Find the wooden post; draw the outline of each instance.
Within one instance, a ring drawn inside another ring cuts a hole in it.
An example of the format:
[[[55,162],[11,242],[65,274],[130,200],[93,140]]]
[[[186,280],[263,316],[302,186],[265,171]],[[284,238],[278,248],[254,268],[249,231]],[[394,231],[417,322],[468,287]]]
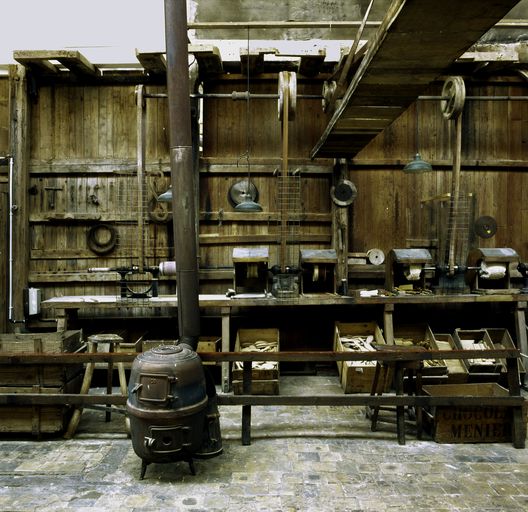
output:
[[[393,320],[394,304],[386,304],[384,307],[384,330],[385,340],[388,345],[394,345],[394,339]]]
[[[527,302],[518,302],[515,309],[514,313],[516,334],[516,338],[517,346],[522,354],[528,354],[528,342],[526,321],[525,314],[527,307]],[[525,381],[523,385],[528,381],[525,375]]]
[[[222,337],[221,346],[221,352],[230,352],[230,307],[225,307],[221,309],[221,325],[222,323],[221,332]],[[230,391],[230,362],[226,361],[221,362],[222,391],[226,393]]]
[[[288,202],[285,196],[289,193],[287,188],[288,172],[288,156],[289,128],[288,124],[289,120],[289,105],[290,101],[289,92],[289,74],[286,74],[287,78],[283,93],[282,132],[282,154],[281,177],[280,185],[282,189],[279,193],[280,201],[280,220],[281,224],[280,231],[280,259],[279,263],[281,267],[281,271],[285,272],[286,263],[287,263],[288,213],[287,209]]]
[[[512,408],[512,443],[515,448],[525,448],[526,430],[522,412],[522,406]],[[510,396],[520,396],[521,394],[519,379],[519,371],[517,357],[509,357],[506,359],[507,369],[507,374],[509,393]]]
[[[398,443],[401,445],[405,445],[405,425],[404,406],[396,406],[396,411],[397,433]],[[404,394],[403,384],[404,372],[403,367],[404,363],[401,361],[396,361],[395,366],[395,388],[396,395],[400,396]]]
[[[13,256],[12,269],[13,286],[12,309],[9,313],[11,320],[22,321],[24,317],[24,307],[23,290],[28,286],[29,268],[29,218],[28,205],[30,140],[29,111],[30,105],[28,96],[26,70],[23,66],[17,65],[9,67],[10,95],[10,152],[14,159],[13,178],[13,229],[12,252]]]
[[[349,208],[336,205],[332,200],[332,245],[335,250],[337,255],[336,276],[336,281],[338,288],[342,279],[348,279],[348,249],[349,227]],[[334,169],[333,178],[333,184],[336,185],[342,179],[348,179],[348,168],[345,160],[340,160]]]
[[[242,444],[247,446],[251,444],[251,405],[242,405]],[[244,395],[250,395],[252,386],[252,361],[244,361],[243,366],[243,391],[242,391]]]

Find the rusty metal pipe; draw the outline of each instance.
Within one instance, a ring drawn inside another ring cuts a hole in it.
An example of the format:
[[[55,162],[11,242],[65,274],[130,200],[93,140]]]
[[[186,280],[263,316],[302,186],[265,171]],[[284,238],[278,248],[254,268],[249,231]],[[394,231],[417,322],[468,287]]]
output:
[[[189,97],[189,73],[186,0],[165,0],[165,26],[167,73],[167,86],[169,114],[169,126],[171,177],[173,196],[172,200],[178,307],[178,319],[180,342],[188,345],[196,351],[200,329],[199,292],[197,248],[195,197],[191,119],[191,109]]]

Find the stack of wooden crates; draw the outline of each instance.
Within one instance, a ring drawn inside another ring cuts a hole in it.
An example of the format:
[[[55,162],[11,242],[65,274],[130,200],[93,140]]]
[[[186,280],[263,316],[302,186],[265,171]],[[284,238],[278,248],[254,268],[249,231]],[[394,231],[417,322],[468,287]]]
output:
[[[48,394],[79,393],[81,388],[84,368],[82,364],[54,365],[0,365],[0,393],[44,393]],[[44,405],[40,406],[12,405],[1,405],[0,410],[0,432],[9,433],[30,433],[37,436],[44,434],[60,433],[66,428],[72,411],[69,407],[62,405]],[[60,353],[77,352],[83,348],[82,334],[80,330],[46,333],[16,334],[0,334],[0,351],[20,354],[37,353]]]

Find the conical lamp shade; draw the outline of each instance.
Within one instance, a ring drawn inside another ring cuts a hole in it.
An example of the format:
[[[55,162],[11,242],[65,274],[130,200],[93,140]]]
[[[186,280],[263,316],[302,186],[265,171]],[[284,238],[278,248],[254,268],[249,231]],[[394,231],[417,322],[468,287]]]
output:
[[[169,189],[157,197],[157,201],[160,202],[172,202],[173,195],[172,194],[172,186],[170,186]]]
[[[235,206],[235,211],[244,212],[259,212],[263,211],[261,205],[257,203],[252,200],[250,195],[246,195],[245,199],[241,202]]]
[[[432,171],[432,167],[430,163],[427,162],[422,159],[419,153],[416,153],[412,161],[405,166],[403,170],[406,173],[418,173]]]

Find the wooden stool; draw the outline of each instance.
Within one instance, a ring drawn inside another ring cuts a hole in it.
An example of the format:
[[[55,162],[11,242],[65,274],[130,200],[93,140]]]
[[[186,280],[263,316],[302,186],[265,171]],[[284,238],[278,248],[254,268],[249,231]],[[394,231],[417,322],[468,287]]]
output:
[[[88,337],[88,353],[97,353],[99,344],[102,343],[108,343],[109,347],[108,352],[112,353],[118,349],[123,340],[121,336],[114,334],[96,334]],[[68,425],[64,438],[68,439],[72,438],[78,426],[82,412],[82,407],[76,407]],[[94,362],[88,362],[81,387],[80,394],[88,394],[90,388],[95,366]],[[127,385],[123,362],[116,363],[119,377],[120,391],[123,396],[127,396]],[[107,367],[107,385],[106,390],[107,394],[112,394],[112,386],[114,365],[110,360]],[[109,422],[111,419],[111,405],[106,405],[105,421]]]
[[[396,395],[400,396],[404,394],[404,377],[407,376],[409,383],[409,395],[413,394],[418,395],[422,394],[422,378],[423,360],[413,361],[398,360],[394,361],[377,362],[373,381],[370,394],[372,396],[381,396],[388,385],[390,377],[394,374],[394,382]],[[382,422],[394,423],[393,420],[379,418],[379,410],[396,411],[396,420],[398,443],[404,446],[405,442],[405,406],[390,407],[376,406],[366,410],[370,413],[371,427],[371,431],[376,431],[378,421]],[[415,407],[415,419],[418,439],[422,438],[423,427],[422,418],[422,407]],[[422,347],[390,346],[377,346],[377,350],[392,350],[400,352],[407,350],[426,350]]]

